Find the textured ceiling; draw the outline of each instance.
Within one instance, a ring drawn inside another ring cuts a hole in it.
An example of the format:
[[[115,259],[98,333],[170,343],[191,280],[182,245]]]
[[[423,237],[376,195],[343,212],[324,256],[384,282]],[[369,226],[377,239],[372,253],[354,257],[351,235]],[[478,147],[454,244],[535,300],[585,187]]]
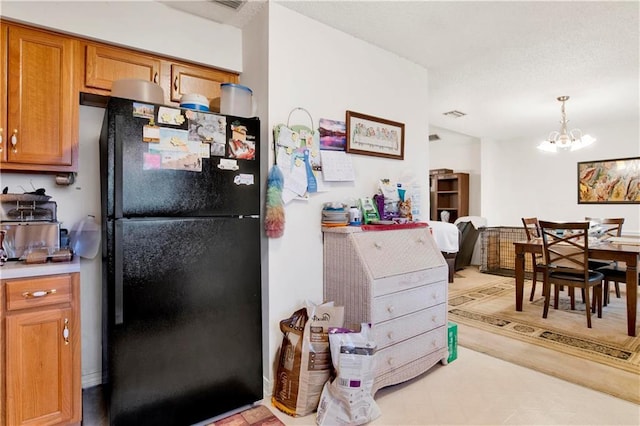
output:
[[[394,53],[429,69],[429,124],[481,138],[504,139],[523,137],[543,140],[550,131],[559,129],[560,105],[556,98],[564,94],[571,97],[566,106],[569,127],[578,127],[588,133],[590,125],[638,119],[640,112],[640,2],[514,1],[283,1],[277,0],[279,4]],[[226,18],[213,2],[181,2],[174,7],[186,10],[184,4],[192,3],[195,13],[215,21],[242,27],[264,2],[249,2]],[[449,110],[460,110],[468,115],[458,118],[443,116]]]

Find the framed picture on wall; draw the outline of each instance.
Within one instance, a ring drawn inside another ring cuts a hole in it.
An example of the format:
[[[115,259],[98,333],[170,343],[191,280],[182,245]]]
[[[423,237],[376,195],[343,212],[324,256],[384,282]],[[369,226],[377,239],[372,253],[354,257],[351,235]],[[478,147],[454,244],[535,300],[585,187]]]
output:
[[[640,204],[640,157],[578,162],[578,204]]]
[[[404,160],[404,123],[396,122],[351,111],[346,111],[346,131],[347,135],[346,144],[346,152],[351,153],[382,157]]]

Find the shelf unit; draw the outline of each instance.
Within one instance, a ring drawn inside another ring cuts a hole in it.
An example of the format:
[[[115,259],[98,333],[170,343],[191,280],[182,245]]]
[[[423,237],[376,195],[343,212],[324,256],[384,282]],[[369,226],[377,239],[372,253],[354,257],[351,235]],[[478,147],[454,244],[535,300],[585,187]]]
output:
[[[450,214],[449,222],[453,223],[457,218],[469,215],[469,173],[447,173],[445,174],[434,174],[430,175],[431,207],[431,220],[441,220],[440,213],[447,210]]]

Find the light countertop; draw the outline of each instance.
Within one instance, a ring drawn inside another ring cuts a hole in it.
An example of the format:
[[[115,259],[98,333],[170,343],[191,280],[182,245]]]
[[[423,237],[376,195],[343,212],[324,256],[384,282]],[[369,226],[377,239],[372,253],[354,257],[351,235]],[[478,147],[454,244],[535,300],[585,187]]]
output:
[[[23,262],[13,261],[6,262],[3,266],[0,266],[0,279],[8,279],[29,277],[60,274],[78,272],[80,271],[80,256],[74,256],[74,259],[70,262],[50,262],[38,264],[32,264],[28,265]]]

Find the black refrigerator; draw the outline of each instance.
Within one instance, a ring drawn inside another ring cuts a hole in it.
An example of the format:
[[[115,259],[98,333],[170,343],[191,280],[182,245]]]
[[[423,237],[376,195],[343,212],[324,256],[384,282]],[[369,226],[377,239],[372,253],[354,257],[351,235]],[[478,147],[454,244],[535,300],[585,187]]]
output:
[[[110,425],[190,425],[250,404],[262,399],[262,336],[261,325],[259,120],[201,112],[111,97],[106,109],[100,140],[103,248],[103,386]]]

